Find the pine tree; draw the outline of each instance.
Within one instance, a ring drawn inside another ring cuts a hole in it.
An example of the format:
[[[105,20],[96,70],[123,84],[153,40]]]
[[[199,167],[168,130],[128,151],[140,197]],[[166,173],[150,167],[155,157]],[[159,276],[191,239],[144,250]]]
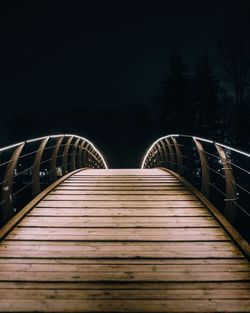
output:
[[[219,136],[218,132],[219,128],[218,126],[219,120],[219,86],[214,74],[213,69],[207,54],[204,54],[203,58],[197,61],[195,69],[195,73],[192,82],[192,87],[193,101],[195,113],[195,122],[196,128],[195,132],[200,136],[215,138]]]
[[[165,131],[169,133],[173,132],[178,133],[192,133],[192,116],[190,90],[190,81],[186,66],[182,61],[182,58],[180,54],[176,52],[172,56],[170,60],[169,70],[162,84],[161,96],[157,98],[157,104],[160,109],[161,119],[162,123],[162,127]]]

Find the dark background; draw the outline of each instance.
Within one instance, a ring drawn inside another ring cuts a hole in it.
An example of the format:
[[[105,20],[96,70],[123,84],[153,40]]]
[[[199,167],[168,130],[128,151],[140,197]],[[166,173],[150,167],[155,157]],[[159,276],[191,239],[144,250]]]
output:
[[[146,148],[158,137],[172,132],[191,134],[208,137],[233,145],[245,150],[249,150],[249,96],[248,92],[249,70],[250,5],[248,1],[193,1],[155,1],[47,1],[9,1],[0,4],[0,146],[7,145],[25,139],[43,135],[63,133],[74,133],[88,138],[101,150],[110,167],[139,167]],[[244,66],[240,69],[245,80],[242,86],[243,98],[237,102],[234,83],[225,67],[223,53],[234,56],[234,47],[239,45],[245,49],[243,54],[241,47],[238,51]]]

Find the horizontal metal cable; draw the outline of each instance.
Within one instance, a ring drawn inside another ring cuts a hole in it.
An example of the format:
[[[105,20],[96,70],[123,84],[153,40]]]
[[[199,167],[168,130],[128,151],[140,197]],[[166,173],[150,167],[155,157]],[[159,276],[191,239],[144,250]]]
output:
[[[12,160],[13,162],[13,159],[9,159],[9,160],[0,164],[0,167],[10,163]]]
[[[250,174],[250,171],[248,171],[245,169],[241,167],[230,161],[228,163],[242,171],[243,171],[248,174]]]
[[[242,190],[248,194],[250,194],[250,191],[249,191],[239,184],[234,181],[231,181],[231,182]]]
[[[19,193],[24,190],[31,185],[32,185],[33,182],[29,182],[31,183],[25,184],[26,185],[11,195],[15,196]]]
[[[225,175],[224,175],[219,172],[208,166],[206,166],[208,169],[220,176],[225,179]]]
[[[205,150],[202,150],[206,153],[204,154],[207,154],[215,158],[219,159],[221,158],[217,155],[211,153]]]
[[[56,145],[51,145],[53,146],[48,146],[47,148],[47,145],[44,149],[44,150],[48,150],[56,147]]]
[[[226,194],[221,190],[213,183],[209,183],[210,186],[212,187],[224,196],[224,198],[226,198]]]
[[[32,167],[27,168],[24,170],[20,172],[18,172],[15,176],[14,174],[14,178],[15,178],[24,173],[33,168],[34,168],[34,165],[30,166]]]
[[[250,217],[250,213],[248,212],[237,203],[234,201],[232,201],[236,206],[240,208],[240,210],[241,210],[247,215]]]
[[[30,155],[37,153],[38,150],[34,150],[34,151],[24,154],[20,156],[19,155],[19,159],[21,159]]]

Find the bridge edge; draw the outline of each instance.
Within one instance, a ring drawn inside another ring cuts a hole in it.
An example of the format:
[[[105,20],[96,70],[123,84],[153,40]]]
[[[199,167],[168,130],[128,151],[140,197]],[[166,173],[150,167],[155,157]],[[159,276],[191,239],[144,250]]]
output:
[[[0,229],[0,243],[13,229],[36,205],[56,187],[66,179],[74,174],[88,168],[82,168],[71,172],[65,175],[54,182],[45,189],[34,198],[27,204]]]
[[[216,208],[203,194],[177,173],[171,170],[161,167],[158,168],[162,170],[168,172],[174,176],[184,184],[184,186],[188,188],[206,207],[214,217],[220,224],[239,248],[244,255],[249,261],[250,259],[250,246],[248,243],[233,226]]]

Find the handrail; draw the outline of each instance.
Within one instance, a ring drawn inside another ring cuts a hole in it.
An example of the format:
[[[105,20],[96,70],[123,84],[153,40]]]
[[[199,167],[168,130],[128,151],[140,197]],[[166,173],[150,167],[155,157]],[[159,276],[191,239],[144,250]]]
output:
[[[155,140],[144,156],[142,163],[141,168],[164,167],[176,172],[187,180],[205,195],[224,215],[245,238],[250,242],[250,210],[249,206],[250,202],[250,154],[221,143],[208,139],[187,135],[171,134]]]
[[[0,148],[0,228],[4,225],[25,205],[40,192],[59,178],[79,168],[87,167],[92,168],[108,168],[106,163],[102,155],[96,147],[86,138],[72,134],[59,134],[35,138],[26,140],[15,144]]]

